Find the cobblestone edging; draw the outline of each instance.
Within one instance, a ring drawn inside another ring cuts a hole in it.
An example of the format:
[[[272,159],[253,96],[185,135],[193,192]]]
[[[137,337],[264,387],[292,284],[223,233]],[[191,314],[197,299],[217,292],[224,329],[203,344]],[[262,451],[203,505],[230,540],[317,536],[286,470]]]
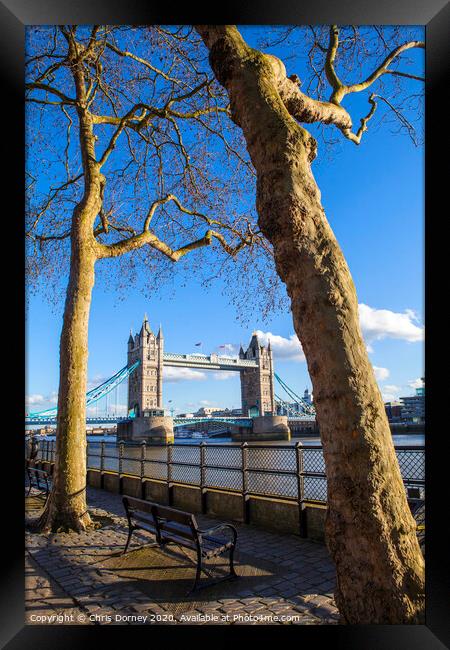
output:
[[[338,614],[332,595],[334,587],[334,567],[324,546],[292,535],[282,535],[261,530],[242,524],[237,524],[240,551],[284,566],[288,571],[277,580],[264,583],[264,577],[252,590],[239,588],[238,582],[233,597],[209,601],[204,606],[176,616],[151,599],[125,578],[105,569],[99,570],[95,564],[125,546],[127,535],[127,522],[123,515],[121,496],[88,487],[88,500],[90,509],[96,516],[109,516],[113,524],[100,529],[78,534],[61,533],[49,535],[26,534],[26,548],[29,556],[26,561],[26,619],[28,623],[73,624],[184,624],[212,623],[227,624],[278,624],[287,623],[313,625],[338,623]],[[132,548],[150,540],[151,536],[141,532],[133,536]],[[68,615],[68,620],[54,618],[47,621],[30,621],[32,613],[36,615],[58,616]],[[199,516],[200,524],[215,523],[211,518]]]

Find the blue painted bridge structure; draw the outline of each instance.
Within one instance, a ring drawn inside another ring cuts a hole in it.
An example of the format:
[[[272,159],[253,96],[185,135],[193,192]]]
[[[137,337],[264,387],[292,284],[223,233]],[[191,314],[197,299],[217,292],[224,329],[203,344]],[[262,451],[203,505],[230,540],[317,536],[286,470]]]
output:
[[[163,365],[174,366],[196,367],[208,369],[235,370],[246,369],[257,365],[254,361],[216,355],[187,355],[164,353]],[[281,407],[290,419],[300,420],[315,417],[315,410],[313,406],[297,394],[282,380],[280,376],[274,373],[274,377],[287,396],[285,399],[275,394],[277,407]],[[91,407],[107,396],[122,383],[126,381],[139,366],[139,360],[122,368],[111,377],[94,388],[86,394],[86,406]],[[242,427],[252,428],[252,417],[226,416],[194,417],[190,418],[174,416],[173,421],[174,427],[179,427],[207,423],[220,423]],[[55,425],[57,420],[57,406],[43,411],[28,413],[25,420],[26,427],[37,426]],[[135,415],[131,412],[128,416],[110,415],[108,413],[86,417],[86,425],[113,425],[126,420]]]
[[[252,419],[243,417],[209,417],[195,417],[191,418],[179,417],[173,417],[173,427],[179,427],[202,423],[221,423],[225,424],[251,428],[252,424]],[[131,418],[123,416],[95,416],[86,418],[86,425],[113,425]],[[42,425],[56,425],[56,416],[45,416],[31,415],[26,417],[25,421],[27,426]]]

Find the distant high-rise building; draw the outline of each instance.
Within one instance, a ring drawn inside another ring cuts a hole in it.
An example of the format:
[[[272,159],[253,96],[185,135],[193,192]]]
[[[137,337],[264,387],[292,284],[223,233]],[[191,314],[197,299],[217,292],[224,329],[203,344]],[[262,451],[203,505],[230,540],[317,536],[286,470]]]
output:
[[[425,386],[416,388],[416,395],[401,397],[400,400],[402,404],[401,414],[402,420],[412,422],[423,422],[425,419]]]
[[[398,422],[401,420],[402,410],[402,403],[399,401],[391,401],[385,403],[385,408],[388,419],[393,422]]]
[[[223,409],[220,407],[201,407],[196,411],[194,415],[198,417],[207,417],[212,415],[215,413],[221,412]]]

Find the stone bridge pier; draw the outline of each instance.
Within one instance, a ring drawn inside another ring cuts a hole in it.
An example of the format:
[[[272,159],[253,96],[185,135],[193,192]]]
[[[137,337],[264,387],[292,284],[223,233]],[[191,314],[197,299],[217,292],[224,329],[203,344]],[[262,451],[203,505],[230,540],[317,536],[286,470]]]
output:
[[[232,432],[231,437],[233,441],[251,442],[254,441],[274,441],[283,440],[288,441],[291,439],[291,435],[287,416],[281,416],[265,415],[252,418],[252,428],[244,427],[238,427],[236,432]]]

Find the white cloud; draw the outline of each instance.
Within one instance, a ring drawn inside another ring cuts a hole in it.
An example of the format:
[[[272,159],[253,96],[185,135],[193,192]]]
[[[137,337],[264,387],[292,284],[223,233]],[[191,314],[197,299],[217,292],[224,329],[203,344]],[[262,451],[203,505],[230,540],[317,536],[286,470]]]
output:
[[[58,395],[56,391],[53,391],[50,395],[44,396],[40,394],[33,394],[25,396],[25,402],[26,406],[33,406],[35,407],[42,406],[46,408],[57,404]]]
[[[382,397],[384,402],[391,402],[398,401],[399,398],[398,393],[395,393],[387,392],[383,390],[382,393]]]
[[[43,395],[39,394],[30,394],[32,395],[27,395],[25,398],[25,403],[28,405],[40,405],[44,403],[45,399]]]
[[[269,339],[275,359],[289,359],[297,361],[305,361],[305,357],[299,340],[295,333],[286,338],[271,332],[264,332],[258,329],[255,333],[258,337],[259,341],[264,345],[268,345]]]
[[[382,381],[388,378],[388,377],[390,373],[389,369],[382,367],[373,366],[374,372],[375,372],[375,376],[378,381]]]
[[[219,346],[218,351],[219,355],[234,354],[232,355],[237,354],[239,350],[239,346],[236,344],[230,343],[226,343],[226,344]]]
[[[87,384],[87,389],[88,391],[104,383],[109,377],[104,376],[100,375],[97,375],[91,379],[88,379]]]
[[[232,371],[219,371],[221,372],[216,372],[212,373],[212,376],[214,380],[222,381],[225,380],[229,379],[236,375],[239,376],[238,372]]]
[[[112,405],[110,404],[108,408],[108,415],[114,415],[120,416],[127,415],[128,412],[128,408],[126,404],[122,404]],[[100,416],[104,414],[104,402],[98,403],[102,405],[100,406],[93,405],[86,408],[86,415],[90,417],[91,416]]]
[[[419,320],[416,314],[411,310],[407,309],[404,313],[396,312],[385,309],[376,309],[362,303],[359,306],[360,325],[366,341],[371,341],[389,338],[404,340],[408,342],[416,342],[424,340],[424,326],[417,324]]]
[[[421,378],[416,378],[418,379],[411,380],[407,382],[408,386],[414,389],[420,388],[423,387],[424,384]]]
[[[402,390],[402,388],[396,385],[384,385],[383,387],[383,391],[384,391],[391,394],[395,394],[399,395]]]
[[[206,379],[206,375],[205,373],[195,369],[178,367],[166,367],[164,370],[163,381],[170,383],[174,383],[187,380],[192,381],[202,381]]]
[[[375,309],[361,302],[359,306],[360,323],[368,353],[374,352],[371,342],[378,340],[389,338],[404,340],[408,342],[417,342],[424,340],[424,326],[420,323],[417,315],[413,310],[407,309],[402,313],[384,309]],[[288,359],[298,361],[305,361],[305,356],[298,338],[296,334],[292,334],[287,338],[268,332],[257,330],[256,333],[262,344],[267,345],[270,340],[275,359]],[[388,376],[389,370],[381,368],[377,379],[383,380]]]

